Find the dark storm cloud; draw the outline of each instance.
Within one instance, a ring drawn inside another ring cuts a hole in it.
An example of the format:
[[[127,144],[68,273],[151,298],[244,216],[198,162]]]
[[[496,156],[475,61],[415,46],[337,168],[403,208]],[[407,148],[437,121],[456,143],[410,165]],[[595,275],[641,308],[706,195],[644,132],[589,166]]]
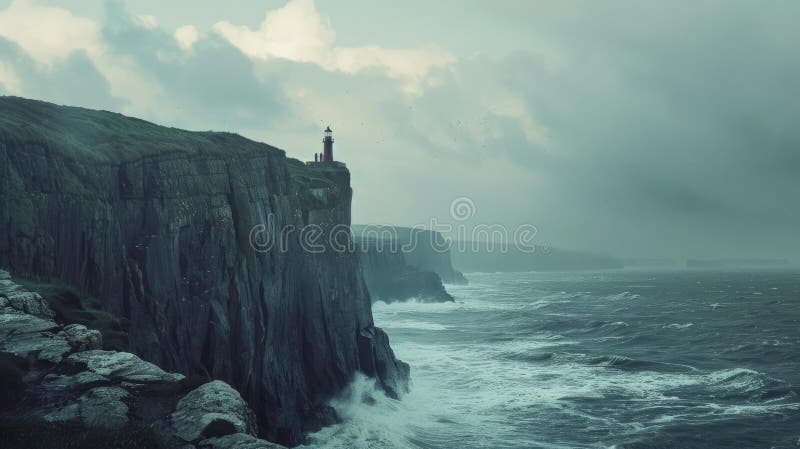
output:
[[[625,242],[631,234],[648,232],[660,236],[646,243],[652,252],[693,255],[699,248],[710,253],[732,255],[728,248],[774,255],[796,255],[800,249],[794,234],[800,225],[800,207],[795,199],[800,192],[800,127],[795,126],[800,115],[800,56],[791,43],[800,42],[800,34],[786,10],[800,11],[798,4],[782,3],[783,9],[736,2],[666,5],[600,2],[579,11],[563,6],[527,15],[532,27],[556,45],[568,62],[556,72],[543,70],[540,56],[523,52],[506,59],[502,72],[507,83],[524,98],[536,117],[547,129],[557,156],[541,172],[559,191],[563,200],[557,207],[581,210],[599,222],[617,222],[607,233],[615,243],[606,249],[624,253],[637,252]],[[745,228],[770,230],[748,249],[734,238]]]

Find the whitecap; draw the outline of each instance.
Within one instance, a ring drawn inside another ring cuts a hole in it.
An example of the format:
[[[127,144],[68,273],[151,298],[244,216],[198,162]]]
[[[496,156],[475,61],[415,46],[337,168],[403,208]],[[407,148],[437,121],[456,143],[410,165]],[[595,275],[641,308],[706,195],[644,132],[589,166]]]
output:
[[[422,321],[406,320],[391,320],[382,322],[380,326],[385,329],[413,329],[424,330],[441,331],[449,329],[449,326],[436,323]]]
[[[637,299],[641,297],[641,295],[629,292],[630,291],[624,291],[617,294],[607,295],[603,297],[603,299],[613,301],[629,299]]]

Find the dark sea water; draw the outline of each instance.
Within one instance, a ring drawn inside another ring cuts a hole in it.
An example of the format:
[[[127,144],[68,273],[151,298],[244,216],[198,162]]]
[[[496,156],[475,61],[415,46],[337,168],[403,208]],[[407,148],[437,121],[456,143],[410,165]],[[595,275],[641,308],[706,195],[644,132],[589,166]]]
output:
[[[456,299],[456,304],[379,303],[374,306],[375,322],[389,333],[396,355],[412,365],[413,391],[400,402],[384,398],[367,379],[358,378],[349,393],[333,403],[348,422],[312,435],[310,446],[345,448],[595,448],[800,448],[800,271],[623,271],[586,273],[511,273],[469,275],[469,286],[447,286]],[[372,405],[360,400],[367,394],[377,399]]]

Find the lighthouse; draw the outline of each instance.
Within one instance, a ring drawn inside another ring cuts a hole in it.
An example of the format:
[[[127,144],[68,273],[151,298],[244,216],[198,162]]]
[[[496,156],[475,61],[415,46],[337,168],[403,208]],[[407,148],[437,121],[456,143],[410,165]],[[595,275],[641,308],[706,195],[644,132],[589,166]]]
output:
[[[323,153],[314,153],[314,160],[306,162],[307,165],[316,167],[324,170],[346,168],[346,164],[334,160],[333,153],[333,144],[334,140],[332,136],[332,131],[329,126],[324,130],[323,147]]]
[[[322,162],[334,162],[333,153],[333,144],[334,140],[332,136],[332,131],[329,126],[324,130],[323,147]]]

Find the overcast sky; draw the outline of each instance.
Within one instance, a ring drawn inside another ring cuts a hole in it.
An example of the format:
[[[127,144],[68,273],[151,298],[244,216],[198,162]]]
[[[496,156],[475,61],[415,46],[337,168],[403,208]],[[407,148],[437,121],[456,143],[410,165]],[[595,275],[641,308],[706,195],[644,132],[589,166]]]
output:
[[[309,161],[321,147],[321,130],[330,123],[336,139],[335,155],[349,165],[354,179],[354,222],[408,225],[450,221],[450,204],[456,197],[470,197],[476,208],[470,224],[537,225],[537,241],[567,248],[605,251],[624,257],[799,257],[800,245],[800,1],[748,1],[432,1],[254,0],[219,2],[202,1],[0,0],[0,93],[110,110],[192,130],[229,130],[285,149],[290,156]]]

